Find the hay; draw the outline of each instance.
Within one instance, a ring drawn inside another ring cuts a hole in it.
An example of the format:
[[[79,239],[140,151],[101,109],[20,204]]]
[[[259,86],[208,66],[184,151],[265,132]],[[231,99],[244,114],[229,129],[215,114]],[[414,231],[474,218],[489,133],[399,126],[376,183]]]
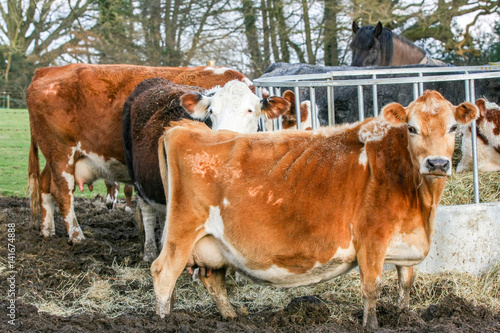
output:
[[[453,171],[452,176],[447,178],[446,186],[439,205],[451,205],[470,204],[474,203],[474,193],[473,176],[472,172],[457,173]],[[479,174],[479,186],[480,202],[495,202],[500,201],[500,172],[487,172]]]

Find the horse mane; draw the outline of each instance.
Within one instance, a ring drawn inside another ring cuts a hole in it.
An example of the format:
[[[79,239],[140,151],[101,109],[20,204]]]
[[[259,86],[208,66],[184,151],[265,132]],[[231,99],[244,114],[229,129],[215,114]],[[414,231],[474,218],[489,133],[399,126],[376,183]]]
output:
[[[426,54],[425,50],[419,47],[412,42],[401,35],[393,34],[391,31],[392,36],[400,41],[405,44],[414,49],[419,50],[422,54],[424,57]],[[385,28],[384,29],[385,31]]]
[[[393,36],[400,37],[398,36],[393,34],[391,30],[387,28],[383,28],[382,32],[379,39],[380,40],[381,50],[381,66],[389,66],[392,64],[393,54],[394,56],[393,49]]]

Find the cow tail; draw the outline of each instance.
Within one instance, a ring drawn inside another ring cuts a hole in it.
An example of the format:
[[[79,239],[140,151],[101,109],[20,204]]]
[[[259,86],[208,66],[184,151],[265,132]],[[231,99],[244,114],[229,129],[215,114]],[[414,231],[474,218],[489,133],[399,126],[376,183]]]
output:
[[[164,139],[165,141],[165,134],[163,134],[160,138],[158,142],[158,153],[160,172],[163,186],[165,195],[166,203],[168,202],[168,169],[166,157],[165,146]]]
[[[30,220],[32,227],[36,226],[41,218],[41,211],[40,200],[41,196],[40,191],[40,169],[38,151],[38,146],[35,140],[31,130],[31,144],[29,154],[28,179],[29,183],[26,192],[27,195],[29,190],[30,200],[31,217]]]

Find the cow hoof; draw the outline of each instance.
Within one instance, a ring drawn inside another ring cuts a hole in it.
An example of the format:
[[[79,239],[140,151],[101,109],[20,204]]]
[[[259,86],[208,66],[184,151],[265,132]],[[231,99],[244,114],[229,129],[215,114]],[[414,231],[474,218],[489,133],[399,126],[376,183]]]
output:
[[[366,327],[371,330],[375,330],[379,328],[378,322],[376,316],[372,315],[374,316],[369,316],[366,323]]]
[[[50,238],[50,237],[55,235],[55,231],[41,230],[40,235],[44,237],[45,238]]]
[[[85,239],[85,236],[84,236],[82,231],[80,229],[80,232],[74,232],[71,238],[71,236],[70,235],[69,242],[69,243],[74,244],[78,244],[82,243]]]
[[[143,261],[147,262],[151,262],[152,263],[157,257],[156,253],[154,252],[148,252],[150,253],[145,253],[143,259]]]
[[[125,212],[132,214],[133,214],[133,212],[132,208],[131,208],[128,206],[125,207]]]

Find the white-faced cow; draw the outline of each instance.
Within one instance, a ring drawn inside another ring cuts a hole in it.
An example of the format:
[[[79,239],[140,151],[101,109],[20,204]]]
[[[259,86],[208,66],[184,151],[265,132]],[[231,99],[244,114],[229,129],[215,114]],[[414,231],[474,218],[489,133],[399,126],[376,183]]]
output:
[[[122,109],[125,101],[137,84],[150,77],[163,77],[179,84],[196,85],[208,89],[235,79],[251,84],[250,80],[238,72],[221,67],[151,67],[127,65],[98,65],[72,64],[67,66],[42,68],[37,70],[31,83],[27,90],[27,103],[30,117],[31,143],[29,158],[29,185],[31,193],[32,225],[41,217],[41,234],[46,237],[54,235],[54,200],[63,216],[71,242],[79,242],[85,239],[74,212],[73,193],[76,184],[83,186],[84,182],[91,185],[94,180],[100,178],[127,183],[131,182],[125,163],[122,135]],[[48,162],[40,175],[38,152],[39,147]]]
[[[413,278],[413,267],[425,258],[430,248],[435,214],[447,177],[451,172],[451,162],[457,125],[470,123],[478,114],[477,107],[469,102],[454,106],[435,91],[427,91],[406,108],[396,102],[385,106],[379,117],[348,125],[311,131],[285,131],[251,134],[239,134],[226,131],[212,131],[202,124],[180,124],[167,130],[160,144],[160,168],[163,174],[168,174],[168,203],[165,241],[162,251],[151,267],[157,303],[157,313],[162,317],[172,311],[172,292],[177,279],[186,266],[197,265],[212,269],[212,274],[201,278],[223,317],[228,318],[237,316],[226,295],[224,275],[228,265],[255,282],[277,286],[292,287],[325,281],[359,266],[364,302],[363,324],[373,328],[377,328],[376,303],[384,263],[396,264],[399,278],[399,306],[409,307],[409,293]]]
[[[476,104],[480,111],[480,115],[476,122],[477,137],[478,165],[479,172],[500,171],[500,108],[497,104],[490,102],[485,99],[477,99]],[[457,167],[457,172],[471,171],[473,166],[472,153],[471,126],[461,126],[462,140],[462,158]]]
[[[156,218],[159,214],[161,224],[165,221],[165,197],[158,162],[158,140],[163,133],[166,126],[170,126],[170,122],[184,119],[191,119],[206,120],[215,130],[226,129],[244,133],[257,132],[258,126],[258,118],[263,115],[270,120],[286,113],[288,117],[293,104],[280,97],[258,98],[249,88],[246,84],[236,80],[228,82],[222,87],[217,87],[207,91],[202,88],[174,84],[170,81],[158,78],[153,78],[141,82],[132,93],[125,103],[123,114],[123,135],[125,146],[125,153],[128,169],[140,199],[138,200],[142,215],[145,234],[144,261],[153,261],[157,256],[157,249],[155,233]],[[294,100],[294,94],[285,96],[290,100]]]

